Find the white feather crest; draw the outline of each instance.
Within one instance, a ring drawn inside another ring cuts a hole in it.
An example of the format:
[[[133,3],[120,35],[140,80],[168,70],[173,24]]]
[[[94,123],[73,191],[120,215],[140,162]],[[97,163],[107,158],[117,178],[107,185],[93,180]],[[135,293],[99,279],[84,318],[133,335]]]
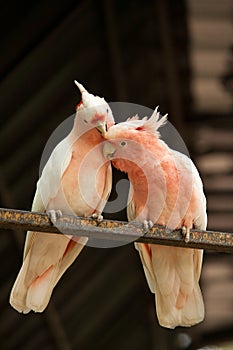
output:
[[[88,92],[87,91],[81,83],[77,82],[77,80],[74,80],[75,85],[77,86],[81,94],[84,92]]]
[[[146,130],[153,133],[157,132],[158,129],[166,124],[167,120],[167,118],[168,114],[164,115],[163,117],[159,119],[160,115],[159,111],[158,110],[159,106],[157,106],[155,110],[149,119],[145,121],[144,126],[145,130]]]
[[[128,117],[126,120],[127,122],[136,121],[134,120],[144,121],[148,120],[148,117],[146,116],[141,119],[139,117],[137,113],[136,115],[132,117]]]
[[[136,115],[132,117],[128,117],[126,120],[128,123],[128,121],[132,121],[139,120],[139,117],[137,113]]]
[[[84,86],[80,83],[75,80],[74,81],[75,85],[77,86],[82,96],[82,103],[79,108],[79,111],[84,109],[97,107],[102,105],[106,105],[106,103],[105,99],[98,96],[96,96],[88,92]]]

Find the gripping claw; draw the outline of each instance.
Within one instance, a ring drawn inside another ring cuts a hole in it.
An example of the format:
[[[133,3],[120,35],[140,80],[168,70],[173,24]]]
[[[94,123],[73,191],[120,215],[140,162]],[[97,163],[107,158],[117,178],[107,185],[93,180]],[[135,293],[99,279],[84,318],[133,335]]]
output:
[[[49,209],[48,214],[50,220],[53,224],[54,226],[56,223],[58,218],[59,219],[61,216],[62,218],[62,214],[61,210],[50,210]]]

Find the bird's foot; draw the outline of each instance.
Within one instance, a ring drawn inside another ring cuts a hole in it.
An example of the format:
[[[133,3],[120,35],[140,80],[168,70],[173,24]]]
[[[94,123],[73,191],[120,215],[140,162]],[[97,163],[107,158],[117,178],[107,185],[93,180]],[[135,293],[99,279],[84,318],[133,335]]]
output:
[[[182,234],[184,237],[185,242],[188,243],[190,240],[190,228],[185,227],[184,225],[182,228]]]
[[[91,215],[91,217],[92,219],[97,221],[97,223],[101,223],[103,220],[103,216],[100,214],[95,213]]]
[[[50,220],[53,224],[54,226],[56,223],[58,218],[59,219],[61,216],[62,218],[62,214],[61,210],[50,210],[49,209],[48,214]]]
[[[150,220],[146,221],[148,220],[144,220],[143,223],[143,225],[144,231],[148,232],[154,225],[154,223]]]

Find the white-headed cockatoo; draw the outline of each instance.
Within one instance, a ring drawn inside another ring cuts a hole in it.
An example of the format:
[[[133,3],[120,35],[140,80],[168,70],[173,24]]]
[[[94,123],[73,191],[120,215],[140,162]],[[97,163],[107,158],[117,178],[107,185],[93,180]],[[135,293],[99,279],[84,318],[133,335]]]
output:
[[[104,99],[89,93],[82,85],[75,81],[82,95],[81,102],[77,105],[73,128],[69,134],[55,148],[45,166],[39,179],[31,211],[49,213],[51,220],[55,224],[57,215],[68,214],[75,214],[79,216],[100,216],[111,190],[112,179],[111,164],[104,160],[101,145],[103,139],[102,135],[114,122],[111,109]],[[79,254],[87,241],[87,238],[76,237],[75,239],[64,234],[54,234],[34,232],[28,232],[25,243],[23,263],[11,292],[10,303],[17,311],[27,313],[31,310],[41,313],[46,307],[56,284],[66,270],[73,262]]]

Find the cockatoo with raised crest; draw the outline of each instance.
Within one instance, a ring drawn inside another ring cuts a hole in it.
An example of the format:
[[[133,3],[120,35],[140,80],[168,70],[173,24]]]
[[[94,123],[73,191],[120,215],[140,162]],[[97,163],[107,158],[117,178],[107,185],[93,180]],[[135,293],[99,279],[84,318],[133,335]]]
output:
[[[161,140],[158,129],[166,123],[166,115],[160,119],[157,108],[151,117],[140,120],[136,117],[111,127],[104,137],[108,140],[104,146],[103,151],[106,158],[111,160],[114,167],[128,174],[130,185],[128,211],[128,220],[141,221],[148,230],[153,224],[165,225],[168,230],[183,228],[188,242],[189,229],[194,228],[205,230],[207,225],[206,202],[201,179],[197,170],[190,158],[183,154],[168,147],[166,143]],[[157,314],[160,325],[169,328],[174,328],[178,326],[190,326],[202,321],[204,317],[204,305],[199,283],[202,264],[203,251],[189,248],[183,248],[140,243],[135,243],[136,248],[139,252],[150,290],[155,296]]]
[[[64,214],[75,214],[79,216],[88,216],[99,217],[104,207],[111,190],[112,176],[110,162],[106,162],[103,156],[101,145],[103,139],[102,135],[114,122],[111,109],[104,99],[89,93],[82,85],[75,81],[82,95],[81,101],[76,108],[76,114],[71,132],[55,148],[45,166],[39,179],[32,207],[32,211],[49,213],[52,223],[56,223],[57,216]],[[45,309],[50,299],[53,290],[59,279],[80,253],[88,239],[76,236],[75,240],[64,234],[54,234],[34,232],[28,232],[25,243],[23,263],[11,292],[10,303],[17,311],[27,313],[31,310],[41,312]]]

